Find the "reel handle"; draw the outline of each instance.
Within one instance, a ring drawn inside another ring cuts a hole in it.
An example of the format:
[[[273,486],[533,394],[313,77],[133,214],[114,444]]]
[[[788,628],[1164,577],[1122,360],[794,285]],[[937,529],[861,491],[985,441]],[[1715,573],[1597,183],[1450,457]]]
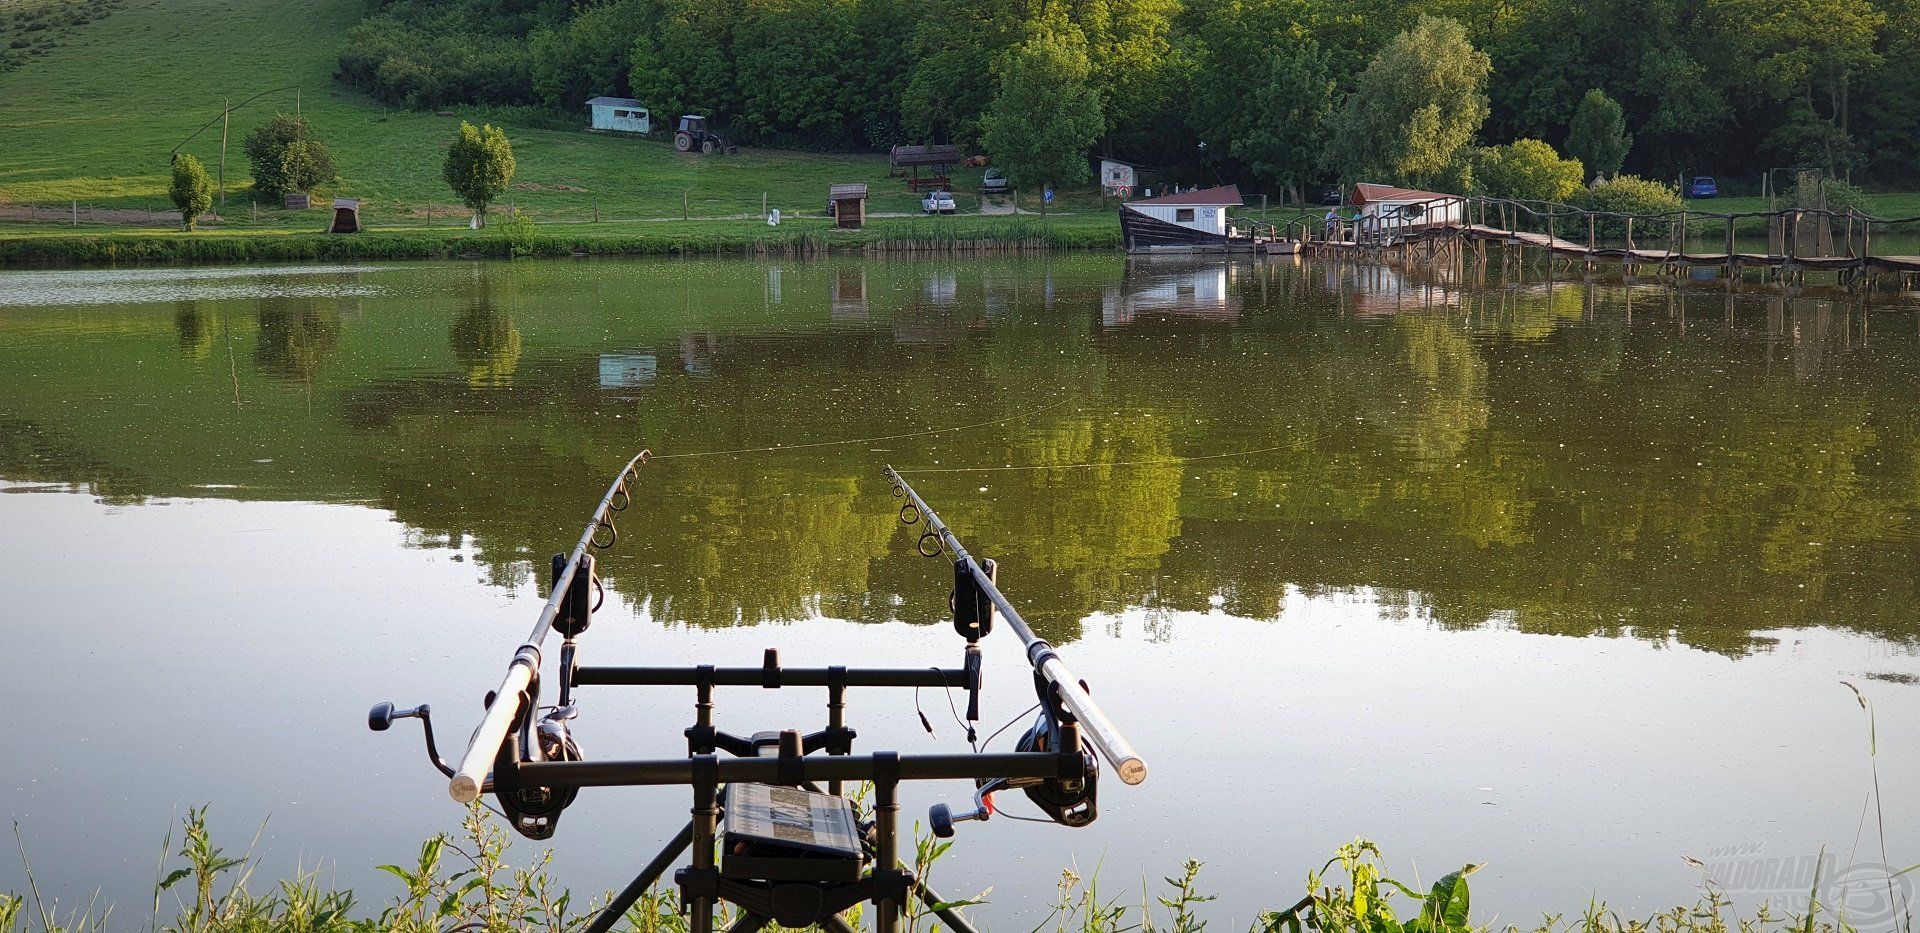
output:
[[[428,718],[431,709],[425,704],[413,708],[397,709],[393,703],[384,701],[375,705],[368,714],[368,726],[371,731],[387,731],[394,720],[413,718]]]
[[[435,768],[450,778],[456,773],[453,767],[443,760],[438,751],[431,719],[431,710],[427,703],[415,707],[400,709],[390,702],[384,701],[375,705],[368,713],[368,726],[371,731],[380,732],[389,730],[394,721],[404,719],[419,719],[422,723],[427,756]]]
[[[991,798],[991,794],[983,789],[975,794],[976,808],[956,815],[946,803],[935,804],[929,810],[929,824],[934,835],[939,838],[950,838],[954,836],[956,828],[954,824],[967,821],[987,821],[995,811]]]

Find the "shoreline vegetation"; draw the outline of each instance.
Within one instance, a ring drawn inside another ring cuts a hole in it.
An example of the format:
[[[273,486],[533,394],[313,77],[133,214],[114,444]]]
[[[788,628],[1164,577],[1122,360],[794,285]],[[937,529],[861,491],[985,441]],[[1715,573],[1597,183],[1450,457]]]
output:
[[[569,933],[583,930],[612,893],[578,900],[550,874],[551,850],[543,850],[522,866],[509,862],[509,833],[482,804],[473,804],[458,835],[441,834],[423,842],[411,865],[378,865],[397,880],[402,891],[376,910],[353,891],[324,886],[317,871],[302,870],[259,893],[252,852],[235,858],[212,842],[205,807],[188,811],[177,848],[171,833],[164,844],[150,917],[140,925],[169,933],[281,931],[304,933],[409,933],[541,931]],[[1816,867],[1802,897],[1788,910],[1764,902],[1743,916],[1702,864],[1701,899],[1638,918],[1625,917],[1595,899],[1575,913],[1551,914],[1527,924],[1478,922],[1471,916],[1470,876],[1482,866],[1468,863],[1421,891],[1391,876],[1381,849],[1363,838],[1340,847],[1318,870],[1308,869],[1302,896],[1287,907],[1259,911],[1248,933],[1779,933],[1850,933],[1861,928],[1848,914],[1847,898],[1823,899],[1831,882]],[[1063,870],[1035,933],[1204,933],[1208,921],[1201,861],[1189,858],[1171,875],[1136,892],[1103,890],[1098,877]],[[95,898],[77,909],[41,898],[26,849],[21,847],[27,894],[0,892],[0,933],[92,933],[131,926]],[[657,887],[643,895],[614,929],[631,933],[689,933],[675,890]],[[938,862],[953,845],[920,834],[918,826],[910,866],[917,877],[934,882]],[[905,933],[941,933],[943,927],[931,909],[915,903],[903,926]],[[964,908],[986,902],[989,892],[940,906]],[[715,928],[730,926],[735,909],[723,904]],[[1897,911],[1880,919],[1904,929]],[[848,918],[859,929],[861,905]]]
[[[488,226],[474,231],[463,226],[376,229],[351,235],[273,229],[219,228],[190,232],[159,230],[88,230],[53,225],[0,234],[0,267],[122,264],[225,263],[477,258],[683,255],[800,256],[835,254],[951,254],[990,255],[1045,251],[1118,249],[1121,244],[1118,224],[1104,212],[1041,217],[916,217],[871,219],[862,230],[836,230],[829,221],[813,218],[787,220],[776,228],[759,221],[722,220],[652,221],[587,224],[514,223],[512,215],[498,214]]]

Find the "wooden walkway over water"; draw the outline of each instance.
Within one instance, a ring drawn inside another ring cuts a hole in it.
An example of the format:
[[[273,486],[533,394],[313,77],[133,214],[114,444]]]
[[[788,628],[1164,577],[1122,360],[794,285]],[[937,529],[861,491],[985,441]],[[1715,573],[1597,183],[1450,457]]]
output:
[[[1807,272],[1833,272],[1841,284],[1875,287],[1879,276],[1896,276],[1905,287],[1920,279],[1920,256],[1875,251],[1875,241],[1920,245],[1920,218],[1884,219],[1854,211],[1800,210],[1736,213],[1675,212],[1651,216],[1579,210],[1565,205],[1460,197],[1418,205],[1402,214],[1344,222],[1330,228],[1298,222],[1288,232],[1307,254],[1349,257],[1381,257],[1415,261],[1457,260],[1470,251],[1484,263],[1489,245],[1514,250],[1522,263],[1529,252],[1591,269],[1602,264],[1622,266],[1631,272],[1651,269],[1671,273],[1695,267],[1719,267],[1730,277],[1758,269],[1764,277],[1803,283]],[[1766,251],[1741,251],[1741,232],[1765,225]],[[1715,252],[1688,249],[1706,230],[1719,240]]]

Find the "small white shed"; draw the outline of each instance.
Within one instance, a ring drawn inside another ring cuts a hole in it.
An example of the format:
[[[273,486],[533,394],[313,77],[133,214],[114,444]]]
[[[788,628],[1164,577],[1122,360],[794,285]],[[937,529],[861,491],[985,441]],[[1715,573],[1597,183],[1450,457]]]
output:
[[[1465,199],[1460,196],[1378,184],[1356,183],[1352,204],[1360,210],[1361,218],[1370,218],[1387,227],[1421,227],[1430,225],[1460,223],[1463,217]]]
[[[651,131],[650,113],[638,100],[603,96],[586,101],[591,113],[590,128],[594,130],[645,134]]]
[[[1096,170],[1102,190],[1109,196],[1124,197],[1130,195],[1137,183],[1137,173],[1134,165],[1115,159],[1102,157],[1097,160]]]
[[[1126,202],[1126,209],[1135,211],[1150,217],[1203,233],[1221,236],[1227,235],[1227,208],[1240,206],[1244,203],[1236,184],[1227,186],[1187,191],[1164,196]]]

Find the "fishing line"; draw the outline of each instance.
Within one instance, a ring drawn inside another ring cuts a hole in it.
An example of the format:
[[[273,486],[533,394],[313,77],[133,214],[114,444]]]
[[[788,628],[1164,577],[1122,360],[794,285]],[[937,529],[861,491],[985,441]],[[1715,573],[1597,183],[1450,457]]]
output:
[[[807,449],[923,437],[994,426],[1050,412],[1069,404],[1066,399],[1051,405],[996,419],[970,424],[887,435],[838,440],[709,451],[656,455],[650,458],[655,461],[664,460]]]
[[[1037,703],[1016,715],[990,735],[984,742],[980,743],[979,749],[983,750],[997,737],[1011,727],[1029,715],[1040,709],[1041,704]]]
[[[896,468],[895,472],[902,475],[950,473],[998,472],[1082,469],[1104,467],[1123,467],[1178,464],[1243,457],[1283,450],[1296,446],[1300,441],[1284,444],[1199,456],[1127,461],[1098,461],[1063,464],[1044,464],[962,467]]]

